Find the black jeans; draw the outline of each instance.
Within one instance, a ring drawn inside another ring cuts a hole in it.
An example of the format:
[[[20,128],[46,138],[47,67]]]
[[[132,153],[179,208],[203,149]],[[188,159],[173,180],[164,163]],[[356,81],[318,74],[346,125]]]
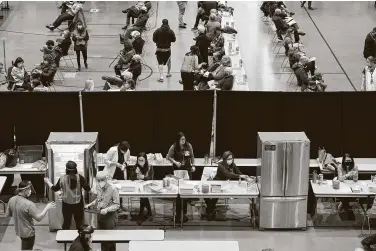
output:
[[[81,67],[80,60],[80,53],[81,51],[83,56],[84,62],[85,65],[87,62],[87,49],[85,48],[86,49],[79,51],[81,50],[77,50],[76,53],[78,67]]]
[[[99,214],[98,217],[98,227],[99,229],[108,230],[112,230],[116,229],[117,221],[118,221],[117,212],[109,212],[105,215]],[[114,242],[103,242],[105,243],[101,243],[101,251],[116,251],[116,243]]]
[[[139,215],[142,216],[144,212],[145,207],[146,208],[149,215],[153,214],[152,213],[151,206],[150,202],[148,198],[140,198],[140,208]]]
[[[132,23],[134,23],[134,18],[138,18],[139,14],[139,13],[138,9],[133,6],[132,7],[127,9],[128,13],[127,11],[126,24],[127,25],[131,24],[130,23],[130,19],[132,18]]]
[[[21,236],[21,250],[33,250],[33,249],[35,242],[35,236],[30,236],[32,237],[22,238]]]
[[[181,77],[183,84],[183,90],[194,90],[193,85],[194,87],[194,83],[195,77],[193,72],[181,72]]]
[[[204,199],[205,202],[207,207],[206,209],[206,213],[209,214],[213,214],[216,207],[217,201],[218,203],[218,198],[208,198]]]
[[[200,20],[201,18],[204,22],[205,20],[205,25],[206,25],[209,19],[209,17],[206,13],[202,14],[197,13],[199,14],[196,15],[196,19],[195,22],[194,27],[197,28]]]
[[[84,222],[84,207],[82,199],[79,203],[75,204],[70,204],[63,202],[62,201],[62,205],[63,223],[62,229],[65,230],[69,230],[71,225],[72,217],[73,214],[76,226],[76,230],[80,228]]]
[[[181,200],[180,196],[179,194],[176,200],[176,217],[179,221],[181,217],[182,205],[182,198]],[[185,216],[187,213],[187,200],[183,200],[183,215]]]
[[[74,18],[75,17],[67,13],[62,13],[64,14],[59,15],[56,20],[52,24],[54,28],[56,28],[60,26],[62,22],[67,21],[72,21]]]

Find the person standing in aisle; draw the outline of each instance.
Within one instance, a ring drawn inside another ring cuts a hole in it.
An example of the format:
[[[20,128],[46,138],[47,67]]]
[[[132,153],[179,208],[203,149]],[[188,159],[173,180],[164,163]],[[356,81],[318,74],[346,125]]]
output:
[[[107,172],[103,171],[99,171],[96,176],[96,180],[98,185],[97,192],[97,198],[92,202],[86,205],[85,208],[93,207],[100,212],[98,216],[98,229],[109,230],[115,230],[118,220],[117,212],[120,207],[119,193],[116,187],[112,186],[108,181],[108,177]],[[101,243],[101,251],[116,251],[116,243],[110,242]]]
[[[169,27],[167,19],[163,19],[161,27],[156,30],[153,34],[153,41],[156,45],[157,49],[156,50],[156,54],[160,76],[158,80],[159,82],[163,82],[164,81],[163,74],[163,66],[167,64],[168,70],[166,77],[171,77],[171,43],[175,42],[176,41],[176,37],[174,31]]]
[[[16,191],[17,195],[14,196],[9,200],[6,213],[8,217],[13,217],[16,234],[18,236],[21,238],[21,250],[33,250],[35,242],[35,230],[33,220],[40,221],[45,217],[50,208],[55,208],[55,202],[51,202],[46,205],[42,212],[38,212],[35,204],[27,198],[31,195],[33,188],[31,182],[26,180],[24,180],[19,183],[18,189]]]
[[[175,143],[171,146],[168,152],[166,159],[173,163],[173,170],[185,170],[189,173],[189,178],[192,179],[192,174],[195,170],[194,161],[195,161],[194,157],[193,148],[191,144],[187,142],[184,133],[179,132],[176,139]],[[183,206],[179,195],[176,201],[176,214],[175,218],[177,222],[181,222],[182,205],[183,207],[183,221],[185,224],[188,220],[187,215],[187,200],[183,200]]]
[[[91,190],[85,178],[77,172],[77,164],[73,161],[68,161],[66,164],[66,173],[64,176],[60,177],[55,186],[48,178],[44,179],[45,183],[55,192],[61,191],[62,203],[63,224],[62,229],[65,230],[69,230],[71,225],[72,216],[73,214],[76,226],[76,229],[79,229],[84,222],[84,203],[83,199],[82,190],[83,189],[88,192]]]
[[[367,62],[366,66],[362,72],[363,74],[361,89],[361,91],[375,91],[376,89],[376,75],[375,71],[376,67],[376,61],[375,57],[371,56],[367,58]]]
[[[312,1],[308,1],[308,9],[310,10],[314,10],[312,7]],[[301,4],[302,9],[303,8],[306,2],[307,1],[302,1]]]
[[[81,71],[80,54],[80,52],[82,52],[85,68],[88,69],[87,58],[87,49],[89,37],[89,35],[86,28],[84,27],[82,22],[78,20],[77,25],[77,26],[74,32],[73,31],[72,39],[74,42],[74,49],[76,53],[78,69],[76,70]]]
[[[127,161],[129,160],[130,156],[130,145],[127,141],[123,141],[118,144],[112,147],[108,150],[106,155],[107,157],[105,162],[106,166],[105,166],[104,170],[108,175],[110,179],[123,180],[127,180]],[[123,206],[122,199],[120,199],[120,206],[119,213],[123,215]]]
[[[183,19],[185,12],[188,1],[177,1],[177,3],[179,10],[179,14],[178,18],[179,22],[179,28],[181,28],[185,29],[187,24],[185,23]]]

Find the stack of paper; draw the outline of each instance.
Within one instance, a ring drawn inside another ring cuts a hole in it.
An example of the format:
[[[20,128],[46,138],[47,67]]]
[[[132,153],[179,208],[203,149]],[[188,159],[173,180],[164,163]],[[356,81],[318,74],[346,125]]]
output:
[[[222,189],[221,185],[213,184],[211,186],[211,193],[221,193]]]
[[[185,194],[192,194],[194,189],[194,185],[192,184],[182,184],[178,187],[180,188],[180,193]]]

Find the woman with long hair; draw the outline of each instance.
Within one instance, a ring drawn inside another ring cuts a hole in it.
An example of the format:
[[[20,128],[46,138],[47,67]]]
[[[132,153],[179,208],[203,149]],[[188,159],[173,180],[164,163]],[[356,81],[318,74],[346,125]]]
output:
[[[91,226],[84,224],[78,229],[78,236],[73,242],[68,251],[90,251],[92,250],[91,246],[92,242],[92,235],[94,232],[94,228]]]
[[[188,172],[190,179],[192,176],[192,174],[195,170],[194,161],[195,161],[194,157],[193,148],[191,144],[186,140],[184,133],[180,132],[177,135],[175,142],[170,148],[166,158],[172,163],[173,170],[185,170]],[[176,221],[181,221],[181,209],[182,205],[180,197],[176,201]],[[184,216],[183,219],[184,223],[188,221],[188,218],[186,217],[187,211],[187,200],[183,200],[183,212]]]
[[[73,31],[72,39],[74,42],[74,49],[76,53],[77,59],[78,69],[76,70],[80,71],[81,69],[80,52],[82,52],[85,68],[88,69],[87,58],[87,48],[88,44],[89,36],[87,29],[86,29],[81,21],[77,21],[77,26],[74,32]]]
[[[154,172],[153,167],[149,164],[146,153],[142,152],[138,154],[136,163],[134,167],[136,179],[139,180],[153,180]],[[150,202],[148,198],[140,198],[140,202],[139,219],[138,224],[141,224],[144,219],[148,217],[152,216],[152,212]],[[148,214],[144,215],[144,211],[145,207],[147,209],[147,213]]]
[[[91,190],[85,178],[77,172],[77,164],[73,161],[68,161],[66,164],[66,174],[59,178],[58,182],[54,186],[48,178],[44,179],[45,183],[55,192],[61,191],[62,204],[63,224],[62,229],[70,229],[71,222],[73,214],[76,225],[77,230],[83,224],[84,218],[84,205],[82,191],[83,188],[87,192]]]
[[[243,179],[248,180],[250,176],[244,175],[242,174],[239,169],[236,165],[234,161],[234,155],[229,151],[225,151],[222,156],[222,160],[218,165],[217,172],[214,178],[214,180],[236,180]],[[218,202],[218,198],[206,198],[208,199],[204,199],[207,206],[206,211],[207,215],[207,219],[210,221],[213,220],[215,212],[216,203]]]

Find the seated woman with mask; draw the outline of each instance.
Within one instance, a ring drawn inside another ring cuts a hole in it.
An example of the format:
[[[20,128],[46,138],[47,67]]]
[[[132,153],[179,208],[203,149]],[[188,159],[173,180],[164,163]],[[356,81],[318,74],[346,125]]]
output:
[[[213,89],[220,90],[232,90],[234,82],[233,70],[229,67],[226,67],[224,70],[224,75],[222,79],[209,81],[210,82],[201,82],[198,88],[200,90],[215,90]]]
[[[102,76],[102,79],[106,81],[103,90],[107,91],[114,88],[111,86],[117,86],[119,90],[129,81],[127,80],[132,80],[133,82],[133,75],[131,72],[125,71],[124,71],[122,75],[120,77],[118,76],[111,76],[113,77],[107,76]]]
[[[234,155],[229,151],[225,151],[222,157],[222,161],[218,164],[217,172],[214,178],[214,180],[237,180],[241,179],[248,180],[250,179],[249,176],[245,175],[242,174],[239,169],[234,162]],[[213,220],[215,212],[216,203],[218,202],[218,198],[206,198],[205,201],[207,208],[206,207],[207,218],[209,221]]]

